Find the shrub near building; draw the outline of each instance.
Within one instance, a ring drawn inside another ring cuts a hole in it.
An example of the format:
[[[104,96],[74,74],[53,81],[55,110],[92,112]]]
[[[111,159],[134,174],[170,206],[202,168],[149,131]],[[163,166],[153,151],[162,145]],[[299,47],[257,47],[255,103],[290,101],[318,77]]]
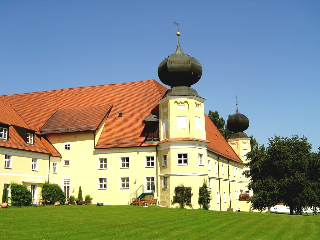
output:
[[[12,183],[11,186],[11,204],[14,206],[30,206],[32,202],[32,197],[31,193],[27,188],[26,186],[20,184]]]
[[[51,205],[58,201],[62,204],[64,204],[66,200],[65,194],[59,186],[54,184],[45,183],[43,186],[41,194],[45,204],[49,204]]]

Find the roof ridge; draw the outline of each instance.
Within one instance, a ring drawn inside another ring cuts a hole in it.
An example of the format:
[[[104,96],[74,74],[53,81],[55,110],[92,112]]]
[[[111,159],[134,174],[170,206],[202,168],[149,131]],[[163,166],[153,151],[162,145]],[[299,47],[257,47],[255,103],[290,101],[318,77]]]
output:
[[[162,85],[160,83],[154,79],[151,79],[151,80],[155,86],[160,96],[160,98],[163,97],[163,93],[162,95],[160,88],[159,87],[160,84],[162,87],[166,87]]]

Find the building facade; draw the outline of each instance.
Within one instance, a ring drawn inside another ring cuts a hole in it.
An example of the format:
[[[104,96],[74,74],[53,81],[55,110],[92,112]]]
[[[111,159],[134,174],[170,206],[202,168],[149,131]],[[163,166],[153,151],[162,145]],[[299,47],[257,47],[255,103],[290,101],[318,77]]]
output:
[[[153,198],[157,200],[157,204],[166,207],[177,207],[172,203],[175,187],[183,185],[192,189],[192,208],[199,208],[198,200],[199,190],[205,180],[211,190],[211,198],[210,209],[222,211],[233,210],[249,211],[250,205],[245,201],[239,201],[239,195],[244,192],[249,181],[243,174],[245,170],[245,153],[250,151],[250,140],[246,135],[230,139],[228,143],[205,113],[204,104],[205,100],[190,86],[200,80],[202,72],[201,64],[197,60],[182,52],[178,39],[177,51],[159,64],[158,73],[160,80],[171,88],[166,88],[155,80],[65,89],[31,93],[0,96],[0,158],[4,167],[0,167],[0,191],[8,188],[12,182],[25,184],[32,193],[34,204],[41,202],[41,187],[46,182],[57,184],[62,188],[68,199],[71,195],[77,196],[80,185],[84,195],[89,194],[97,202],[107,205],[130,205],[135,198]]]

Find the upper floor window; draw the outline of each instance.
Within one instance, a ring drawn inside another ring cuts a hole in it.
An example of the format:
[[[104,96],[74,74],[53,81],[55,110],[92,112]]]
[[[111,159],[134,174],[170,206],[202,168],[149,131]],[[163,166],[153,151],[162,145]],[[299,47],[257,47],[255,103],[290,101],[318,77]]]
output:
[[[57,174],[57,163],[55,162],[53,162],[53,174]]]
[[[34,171],[38,171],[38,159],[34,159],[34,157],[31,162],[31,170]]]
[[[167,166],[167,155],[163,155],[162,158],[162,166],[165,167]]]
[[[8,128],[0,127],[0,139],[4,139],[7,140],[8,136]]]
[[[146,165],[144,166],[149,167],[154,167],[155,165],[155,163],[154,156],[146,156]]]
[[[123,189],[129,189],[129,177],[121,177],[120,182],[121,180],[120,184],[120,188]]]
[[[177,128],[180,129],[186,129],[187,127],[187,117],[185,116],[177,116]]]
[[[163,130],[164,132],[168,131],[168,119],[166,119],[168,118],[164,119],[163,124]]]
[[[120,168],[129,168],[129,157],[121,157],[121,161],[120,165],[121,163]]]
[[[107,178],[98,178],[98,189],[107,189]]]
[[[12,167],[12,156],[10,155],[5,155],[4,168],[9,169],[13,168]]]
[[[218,162],[216,160],[215,165],[215,173],[218,174]]]
[[[178,156],[178,165],[188,165],[188,154],[186,153],[179,153]]]
[[[201,130],[201,121],[200,117],[195,117],[196,126],[196,130]]]
[[[32,133],[27,133],[27,143],[29,144],[33,144],[34,142],[34,134]]]
[[[106,170],[107,168],[107,158],[99,158],[98,167],[98,169],[102,170]]]
[[[64,143],[64,150],[70,150],[71,148],[71,147],[70,143],[66,143],[65,145]]]
[[[208,160],[208,171],[211,171],[211,162],[212,161]]]
[[[63,166],[68,167],[70,166],[70,160],[65,159],[63,162],[64,163]]]
[[[199,166],[204,166],[203,154],[202,153],[198,153],[198,162]]]
[[[222,171],[222,175],[224,175],[224,164],[221,165]]]

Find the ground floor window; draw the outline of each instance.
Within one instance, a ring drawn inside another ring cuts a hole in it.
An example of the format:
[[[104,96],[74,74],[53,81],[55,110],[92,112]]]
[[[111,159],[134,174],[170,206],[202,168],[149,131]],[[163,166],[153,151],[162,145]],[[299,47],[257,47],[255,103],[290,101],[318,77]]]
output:
[[[10,183],[4,183],[4,184],[3,188],[6,189],[7,189],[7,195],[9,199],[11,197],[10,184]]]
[[[98,189],[107,189],[107,178],[99,178],[98,181]]]
[[[129,189],[129,177],[121,177],[120,188],[123,189]]]
[[[162,181],[163,179],[162,184],[162,188],[167,188],[167,177],[163,176],[163,177]]]
[[[32,198],[32,203],[35,204],[37,203],[37,185],[33,184],[30,185],[30,190]]]
[[[57,164],[55,161],[53,164],[53,174],[57,174]]]

